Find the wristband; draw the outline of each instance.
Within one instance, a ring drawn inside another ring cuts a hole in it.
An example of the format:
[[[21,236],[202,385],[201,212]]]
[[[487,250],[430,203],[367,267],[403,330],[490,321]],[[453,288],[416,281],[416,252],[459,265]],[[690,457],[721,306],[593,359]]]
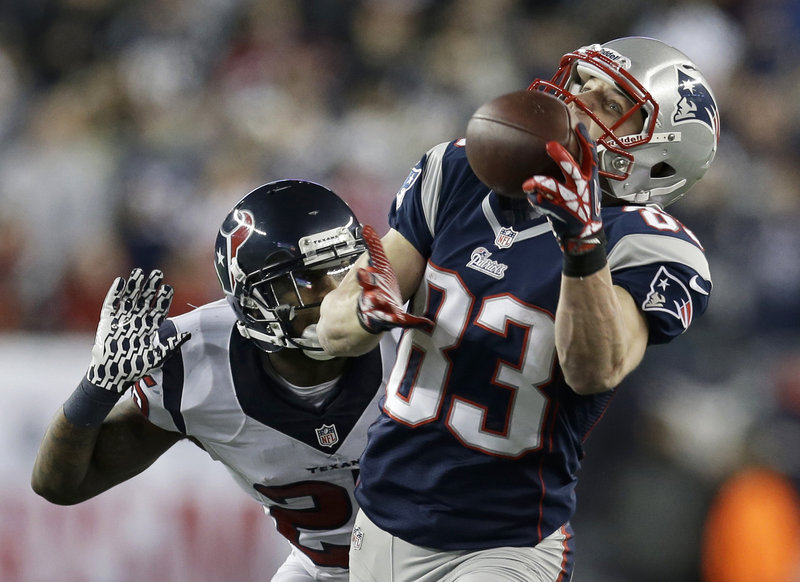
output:
[[[374,328],[369,325],[369,319],[364,314],[359,305],[357,305],[356,308],[357,318],[359,323],[364,330],[372,335],[376,335],[382,332],[384,330]]]
[[[607,264],[606,247],[605,240],[596,245],[590,250],[581,254],[576,254],[564,253],[563,267],[562,272],[564,276],[571,277],[583,277],[588,276],[600,270]]]
[[[99,426],[122,396],[122,392],[112,391],[97,387],[84,377],[76,389],[63,405],[63,411],[67,420],[76,427],[91,428]]]

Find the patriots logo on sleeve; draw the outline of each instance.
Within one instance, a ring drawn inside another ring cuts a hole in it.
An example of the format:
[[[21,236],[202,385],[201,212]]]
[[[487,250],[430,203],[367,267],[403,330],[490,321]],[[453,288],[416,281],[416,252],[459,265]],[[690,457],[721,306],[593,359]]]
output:
[[[691,323],[693,315],[693,308],[691,295],[681,280],[668,271],[667,267],[661,266],[650,284],[650,289],[642,306],[643,311],[658,311],[665,312],[680,320],[684,329],[688,328]]]
[[[422,173],[421,161],[414,167],[413,167],[396,195],[396,208],[399,209],[407,192],[412,188]]]

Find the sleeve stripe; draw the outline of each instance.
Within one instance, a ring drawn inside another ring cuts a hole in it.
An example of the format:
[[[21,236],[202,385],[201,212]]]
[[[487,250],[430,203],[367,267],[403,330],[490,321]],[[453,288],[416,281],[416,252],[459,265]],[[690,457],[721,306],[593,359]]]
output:
[[[176,427],[181,433],[186,434],[186,428],[181,409],[184,375],[184,366],[182,350],[179,349],[166,361],[162,369],[163,405],[170,414]],[[176,335],[177,331],[173,321],[167,320],[159,330],[160,340],[165,341],[167,337]]]
[[[431,236],[435,236],[435,226],[439,204],[439,200],[442,182],[442,162],[444,153],[449,143],[443,143],[434,147],[428,152],[425,167],[420,186],[421,192],[421,201],[427,225]]]
[[[689,266],[707,281],[711,280],[710,272],[707,260],[703,252],[695,245],[687,241],[673,237],[651,234],[630,234],[619,240],[608,254],[608,262],[612,272],[626,268],[668,262],[674,262]]]

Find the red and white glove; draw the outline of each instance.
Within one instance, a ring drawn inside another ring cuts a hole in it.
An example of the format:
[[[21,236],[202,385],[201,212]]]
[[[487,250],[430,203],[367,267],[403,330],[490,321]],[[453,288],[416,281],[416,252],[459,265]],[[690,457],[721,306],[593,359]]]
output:
[[[577,136],[581,147],[582,157],[580,166],[564,146],[556,142],[549,142],[546,147],[548,155],[559,165],[564,176],[564,184],[549,176],[532,176],[523,185],[523,189],[528,195],[529,202],[547,214],[564,253],[580,254],[590,250],[600,242],[597,235],[602,231],[603,226],[600,214],[601,191],[598,174],[598,161],[596,147],[583,123],[577,126]]]
[[[357,278],[362,289],[357,304],[357,313],[359,321],[363,328],[370,333],[377,334],[395,327],[408,328],[420,328],[430,331],[434,323],[426,318],[408,314],[403,308],[403,304],[395,273],[385,254],[380,238],[375,230],[369,225],[364,225],[362,235],[367,247],[370,266],[357,270]]]
[[[546,145],[547,154],[559,165],[564,177],[563,183],[551,177],[539,175],[531,177],[523,183],[523,189],[528,195],[529,203],[546,214],[565,257],[565,272],[572,276],[585,276],[598,270],[606,264],[605,253],[605,237],[601,215],[601,201],[602,193],[599,181],[596,145],[581,122],[577,127],[577,135],[581,149],[581,164],[577,162],[564,146],[553,140]]]

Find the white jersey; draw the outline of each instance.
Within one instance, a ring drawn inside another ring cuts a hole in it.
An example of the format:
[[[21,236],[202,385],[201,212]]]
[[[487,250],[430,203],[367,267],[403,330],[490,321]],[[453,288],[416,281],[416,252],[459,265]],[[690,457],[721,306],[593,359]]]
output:
[[[357,504],[353,493],[358,476],[359,458],[367,441],[367,429],[378,415],[378,402],[395,358],[394,340],[386,333],[378,349],[350,361],[329,400],[319,411],[265,372],[257,346],[237,333],[235,314],[224,299],[167,321],[160,332],[162,336],[189,331],[193,335],[165,365],[135,385],[135,396],[147,418],[161,428],[186,435],[199,442],[212,458],[223,463],[242,489],[264,506],[275,521],[278,530],[294,547],[292,555],[301,560],[310,580],[346,580],[347,557]]]

